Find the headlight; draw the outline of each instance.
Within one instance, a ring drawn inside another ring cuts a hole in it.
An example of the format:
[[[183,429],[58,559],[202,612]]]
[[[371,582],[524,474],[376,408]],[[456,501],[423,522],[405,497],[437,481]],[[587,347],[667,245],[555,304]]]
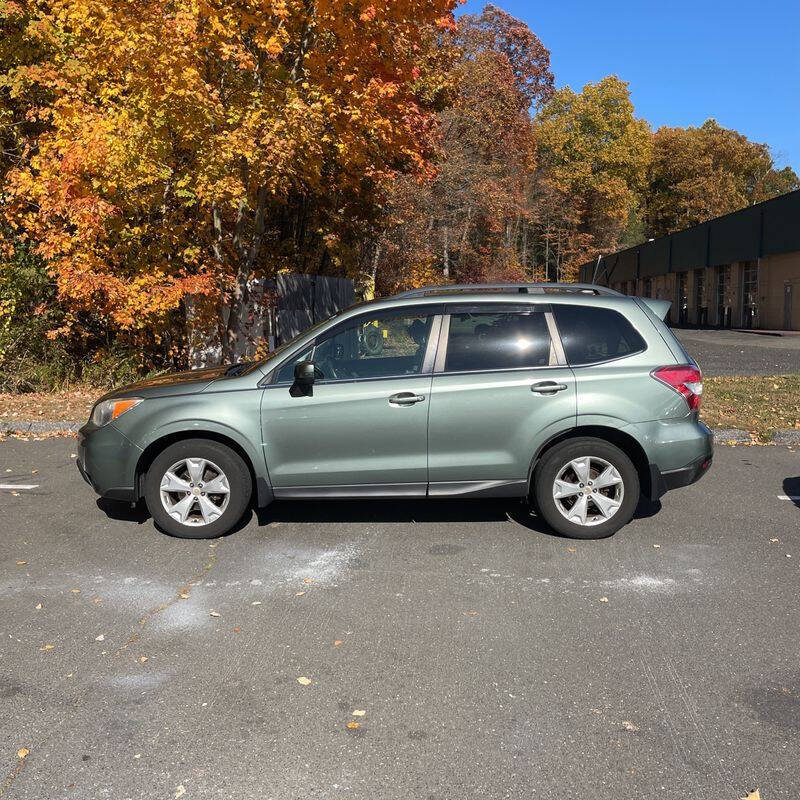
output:
[[[141,403],[143,398],[128,397],[130,398],[114,399],[108,400],[97,403],[94,408],[91,415],[91,420],[94,425],[101,427],[107,424]]]

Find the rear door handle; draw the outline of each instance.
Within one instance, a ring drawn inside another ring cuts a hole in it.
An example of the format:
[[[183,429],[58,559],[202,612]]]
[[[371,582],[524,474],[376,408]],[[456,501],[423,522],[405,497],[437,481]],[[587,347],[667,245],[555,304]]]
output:
[[[553,381],[545,381],[536,383],[531,386],[531,391],[535,393],[547,395],[555,394],[555,393],[566,390],[568,388],[566,384],[557,383]]]
[[[389,403],[393,405],[404,406],[412,405],[425,400],[425,395],[418,395],[411,392],[400,392],[389,397]]]

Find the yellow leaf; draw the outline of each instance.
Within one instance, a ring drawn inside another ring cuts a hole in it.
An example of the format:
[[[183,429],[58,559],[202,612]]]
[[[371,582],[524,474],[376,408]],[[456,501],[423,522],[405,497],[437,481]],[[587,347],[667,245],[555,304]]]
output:
[[[366,712],[365,710],[355,710],[352,712],[352,716],[358,717],[362,717],[365,716]]]
[[[42,651],[48,651],[54,649],[55,645],[51,644],[48,643],[39,648],[41,652]]]
[[[757,789],[752,792],[748,793],[745,797],[741,798],[741,800],[761,800],[760,790]]]
[[[360,723],[353,721],[349,721],[346,726],[347,728],[351,730],[355,730],[360,728]]]
[[[21,759],[25,759],[29,754],[29,749],[22,747],[24,748],[20,748],[17,752],[17,757]]]
[[[301,676],[297,678],[297,682],[303,686],[307,686],[311,684],[312,682],[310,679],[304,676]]]

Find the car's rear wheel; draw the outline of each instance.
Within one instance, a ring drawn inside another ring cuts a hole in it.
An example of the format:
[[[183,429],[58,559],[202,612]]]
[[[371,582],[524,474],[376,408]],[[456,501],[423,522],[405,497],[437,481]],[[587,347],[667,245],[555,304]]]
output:
[[[152,462],[145,479],[145,498],[149,511],[157,525],[168,534],[182,538],[203,539],[218,537],[230,531],[242,517],[251,497],[252,483],[249,470],[239,455],[224,444],[207,439],[192,439],[178,442],[166,448]]]
[[[612,535],[631,520],[639,500],[640,484],[637,471],[630,458],[619,448],[604,440],[588,437],[583,437],[565,441],[548,451],[535,469],[533,489],[539,513],[551,527],[559,533],[572,538],[597,539]]]

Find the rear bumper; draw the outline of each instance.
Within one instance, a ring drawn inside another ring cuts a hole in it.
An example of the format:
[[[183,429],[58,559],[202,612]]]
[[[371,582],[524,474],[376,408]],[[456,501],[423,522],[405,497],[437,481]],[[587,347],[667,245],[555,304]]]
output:
[[[662,472],[655,464],[650,464],[651,488],[650,499],[654,501],[658,499],[669,490],[687,486],[699,480],[711,467],[713,460],[713,455],[710,451],[706,456],[701,457],[683,468]]]
[[[78,450],[76,465],[82,477],[99,496],[107,499],[131,502],[135,500],[135,482],[136,466],[142,451],[131,442],[111,424],[98,428],[89,424],[80,429],[78,436]]]

